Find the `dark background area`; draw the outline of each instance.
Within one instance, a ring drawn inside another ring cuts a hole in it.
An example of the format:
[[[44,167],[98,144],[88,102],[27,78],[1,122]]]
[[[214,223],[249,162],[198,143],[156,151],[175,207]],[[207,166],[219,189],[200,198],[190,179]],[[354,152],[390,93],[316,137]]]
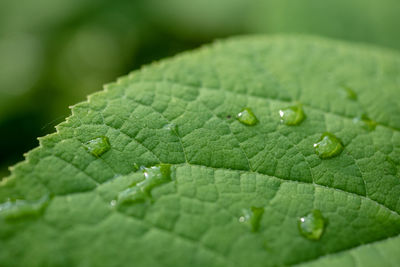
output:
[[[54,127],[70,114],[68,106],[86,99],[86,95],[102,89],[103,83],[113,82],[116,78],[155,60],[170,56],[182,51],[192,49],[216,39],[239,34],[284,33],[314,34],[341,39],[369,43],[400,50],[400,1],[396,0],[259,0],[113,0],[1,0],[0,5],[0,177],[8,175],[7,167],[23,159],[23,153],[37,146],[38,142],[36,138],[55,131]]]

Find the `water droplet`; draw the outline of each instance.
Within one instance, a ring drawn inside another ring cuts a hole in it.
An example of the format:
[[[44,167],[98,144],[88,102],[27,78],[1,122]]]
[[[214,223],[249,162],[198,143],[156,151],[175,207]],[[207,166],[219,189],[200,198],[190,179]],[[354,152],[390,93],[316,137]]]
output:
[[[151,190],[155,187],[160,185],[171,181],[171,164],[159,164],[152,167],[147,168],[143,168],[144,180],[143,180],[132,187],[128,188],[120,193],[119,193],[117,201],[118,204],[126,203],[128,202],[133,203],[144,202],[149,199],[151,199]]]
[[[144,168],[143,171],[145,178],[146,179],[142,182],[146,182],[145,186],[146,190],[150,191],[152,188],[160,184],[162,184],[171,181],[171,165],[169,164],[158,164],[158,165],[148,168]]]
[[[334,135],[327,132],[323,134],[318,142],[314,144],[315,151],[318,156],[323,159],[330,158],[334,157],[338,155],[342,152],[344,148],[341,141]]]
[[[239,222],[245,224],[249,224],[253,232],[259,231],[258,230],[260,225],[260,221],[264,212],[264,209],[262,208],[256,207],[252,207],[249,209],[243,209],[242,214],[243,212],[243,215],[239,217]]]
[[[353,121],[356,124],[367,130],[371,131],[375,130],[376,126],[377,126],[377,122],[372,120],[365,114],[362,115],[354,118]]]
[[[344,96],[350,100],[356,101],[358,97],[356,93],[350,88],[346,86],[343,86],[343,91],[342,91]]]
[[[289,126],[298,125],[305,119],[305,115],[303,109],[301,105],[294,105],[296,106],[292,106],[279,110],[279,114],[281,119],[281,122]]]
[[[100,136],[100,137],[95,138],[85,143],[85,148],[93,155],[97,157],[99,157],[109,150],[111,148],[108,137],[104,136]]]
[[[47,205],[49,201],[49,196],[45,195],[40,199],[36,201],[17,200],[13,201],[7,201],[1,204],[0,205],[0,217],[4,217],[6,219],[17,219],[22,217],[31,216],[37,216],[41,214],[41,213]]]
[[[141,189],[143,189],[140,184],[140,183],[135,186],[127,189],[119,193],[118,196],[117,200],[115,204],[119,205],[125,203],[136,203],[145,202],[150,197]]]
[[[258,120],[255,115],[250,108],[245,108],[239,113],[238,113],[237,117],[238,121],[244,124],[249,126],[253,126],[253,125],[257,124]]]
[[[298,227],[301,234],[308,239],[313,240],[319,240],[321,236],[323,233],[325,226],[325,221],[320,211],[318,210],[313,210],[312,212],[298,219]]]
[[[163,129],[168,131],[172,134],[176,134],[175,135],[178,133],[178,129],[177,125],[173,123],[170,123],[165,125],[164,124]]]

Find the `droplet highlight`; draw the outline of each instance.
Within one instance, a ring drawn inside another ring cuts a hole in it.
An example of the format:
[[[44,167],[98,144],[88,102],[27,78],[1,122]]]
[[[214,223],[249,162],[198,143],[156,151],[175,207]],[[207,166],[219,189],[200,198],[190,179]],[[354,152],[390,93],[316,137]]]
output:
[[[325,227],[325,220],[319,210],[313,210],[312,212],[298,219],[298,227],[301,234],[302,235],[306,238],[310,240],[319,240],[321,237],[324,231]]]
[[[143,168],[144,180],[136,184],[132,187],[128,188],[120,193],[119,193],[116,204],[145,202],[152,198],[151,193],[152,189],[162,184],[167,183],[171,181],[171,164],[159,164],[152,167],[147,168]]]
[[[97,157],[99,157],[109,150],[110,150],[111,146],[108,137],[104,136],[100,136],[100,137],[95,138],[85,143],[85,148],[93,155]]]
[[[255,115],[250,108],[244,108],[242,111],[237,114],[237,120],[243,124],[250,126],[257,124],[258,120]]]
[[[305,119],[305,115],[303,109],[301,105],[294,105],[296,106],[292,106],[279,110],[279,115],[281,119],[281,123],[285,124],[289,126],[293,126],[298,125]]]
[[[47,205],[49,201],[49,196],[45,195],[40,199],[36,201],[17,200],[13,201],[9,200],[1,204],[0,205],[0,216],[8,220],[18,219],[24,217],[37,216],[41,214]]]
[[[344,147],[341,141],[334,135],[327,132],[323,134],[318,142],[314,144],[315,151],[318,156],[323,159],[331,158],[337,156],[343,151]]]
[[[249,225],[251,229],[253,232],[257,232],[260,226],[260,222],[263,214],[264,213],[264,209],[259,207],[252,207],[249,209],[243,209],[242,214],[243,215],[239,217],[239,221],[240,223]]]
[[[377,122],[371,119],[365,114],[362,115],[354,118],[353,121],[354,124],[358,125],[366,130],[371,131],[375,130],[376,126],[377,126]]]

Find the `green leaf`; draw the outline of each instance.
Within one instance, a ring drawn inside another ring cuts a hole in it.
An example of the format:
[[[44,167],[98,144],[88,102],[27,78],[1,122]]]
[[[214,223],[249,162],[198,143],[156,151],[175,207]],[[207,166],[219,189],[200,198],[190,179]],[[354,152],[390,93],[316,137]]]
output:
[[[25,161],[12,168],[11,176],[2,180],[0,188],[0,263],[6,266],[269,266],[301,264],[321,266],[372,265],[396,265],[400,260],[400,116],[400,55],[386,50],[309,37],[259,37],[235,38],[208,46],[144,68],[106,86],[104,91],[89,96],[88,101],[72,106],[72,115],[56,128],[58,132],[40,139],[40,147],[28,153]],[[330,134],[344,147],[327,157],[319,157],[314,146],[325,132]],[[305,117],[300,123],[291,126],[281,122],[280,110],[300,104]],[[247,107],[258,120],[253,126],[242,123],[235,116]],[[356,119],[362,116],[374,122],[375,128],[363,127]],[[343,87],[351,89],[357,97],[350,99],[343,94]]]

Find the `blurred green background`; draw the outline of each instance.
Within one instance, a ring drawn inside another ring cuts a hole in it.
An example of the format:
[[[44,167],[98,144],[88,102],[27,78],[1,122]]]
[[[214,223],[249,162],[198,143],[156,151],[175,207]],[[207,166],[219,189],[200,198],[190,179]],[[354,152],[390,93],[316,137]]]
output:
[[[84,100],[87,94],[101,89],[102,85],[145,64],[210,42],[214,39],[240,34],[267,33],[298,33],[313,34],[348,40],[364,42],[400,50],[400,1],[396,0],[208,0],[113,0],[0,0],[0,177],[7,175],[7,167],[23,159],[22,154],[38,145],[37,137],[54,131],[54,126],[62,121],[70,113],[68,106]]]

